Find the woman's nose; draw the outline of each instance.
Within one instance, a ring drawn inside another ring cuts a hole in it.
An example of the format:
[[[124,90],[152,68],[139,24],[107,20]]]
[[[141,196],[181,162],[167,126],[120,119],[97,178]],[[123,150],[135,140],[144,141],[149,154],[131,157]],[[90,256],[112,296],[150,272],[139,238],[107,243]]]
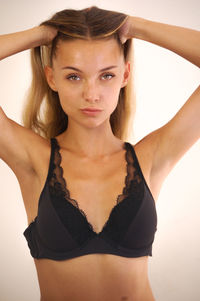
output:
[[[89,82],[85,84],[83,90],[83,95],[84,99],[90,102],[95,102],[99,100],[99,94],[98,89],[94,82]]]

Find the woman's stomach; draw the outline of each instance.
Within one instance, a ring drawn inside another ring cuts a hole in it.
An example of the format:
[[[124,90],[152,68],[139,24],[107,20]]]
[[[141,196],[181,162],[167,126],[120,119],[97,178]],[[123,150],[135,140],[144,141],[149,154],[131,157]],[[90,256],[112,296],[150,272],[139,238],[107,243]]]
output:
[[[155,301],[149,284],[148,275],[148,257],[130,258],[107,254],[90,254],[62,261],[57,261],[46,259],[35,259],[35,263],[37,271],[41,295],[41,301],[124,301]]]

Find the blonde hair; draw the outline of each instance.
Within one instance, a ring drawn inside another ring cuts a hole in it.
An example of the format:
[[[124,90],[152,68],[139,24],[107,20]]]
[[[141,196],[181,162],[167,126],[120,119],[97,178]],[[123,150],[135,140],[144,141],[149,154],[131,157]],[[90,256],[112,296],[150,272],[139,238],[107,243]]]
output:
[[[93,7],[80,10],[67,9],[56,13],[53,17],[39,25],[47,25],[55,27],[58,31],[57,35],[50,46],[41,46],[31,49],[32,82],[26,97],[26,102],[22,112],[22,122],[25,127],[31,129],[40,135],[48,139],[57,136],[66,130],[68,125],[68,117],[61,107],[58,94],[50,88],[47,82],[44,71],[44,67],[48,65],[52,66],[52,59],[56,52],[56,46],[59,40],[82,39],[108,39],[115,38],[124,54],[124,59],[131,61],[133,52],[131,39],[127,40],[123,45],[120,41],[118,31],[126,20],[128,16],[122,13],[100,9],[94,5]],[[110,120],[111,127],[114,135],[120,139],[127,140],[131,133],[133,126],[133,119],[135,111],[135,104],[132,87],[132,72],[127,87],[121,88],[118,101],[117,107],[111,115]]]

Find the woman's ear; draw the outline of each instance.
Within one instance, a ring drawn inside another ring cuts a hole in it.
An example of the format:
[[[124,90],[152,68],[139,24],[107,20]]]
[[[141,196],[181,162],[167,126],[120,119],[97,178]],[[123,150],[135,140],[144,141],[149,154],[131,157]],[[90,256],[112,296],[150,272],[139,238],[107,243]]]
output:
[[[125,67],[124,71],[122,84],[121,87],[122,88],[126,86],[128,82],[130,75],[130,63],[129,61],[125,63]]]
[[[48,82],[48,84],[53,91],[57,92],[57,90],[55,82],[53,73],[53,69],[49,66],[45,66],[44,69],[45,74],[47,82]]]

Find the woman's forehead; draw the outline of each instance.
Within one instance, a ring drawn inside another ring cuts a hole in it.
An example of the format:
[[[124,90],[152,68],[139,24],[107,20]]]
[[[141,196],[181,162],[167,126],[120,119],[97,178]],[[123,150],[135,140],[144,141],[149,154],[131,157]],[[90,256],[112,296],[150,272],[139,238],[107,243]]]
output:
[[[75,63],[88,62],[112,61],[114,63],[121,61],[123,55],[117,42],[115,39],[103,40],[87,40],[75,39],[77,40],[64,41],[60,41],[57,46],[55,61],[60,64],[64,63],[69,62]]]

